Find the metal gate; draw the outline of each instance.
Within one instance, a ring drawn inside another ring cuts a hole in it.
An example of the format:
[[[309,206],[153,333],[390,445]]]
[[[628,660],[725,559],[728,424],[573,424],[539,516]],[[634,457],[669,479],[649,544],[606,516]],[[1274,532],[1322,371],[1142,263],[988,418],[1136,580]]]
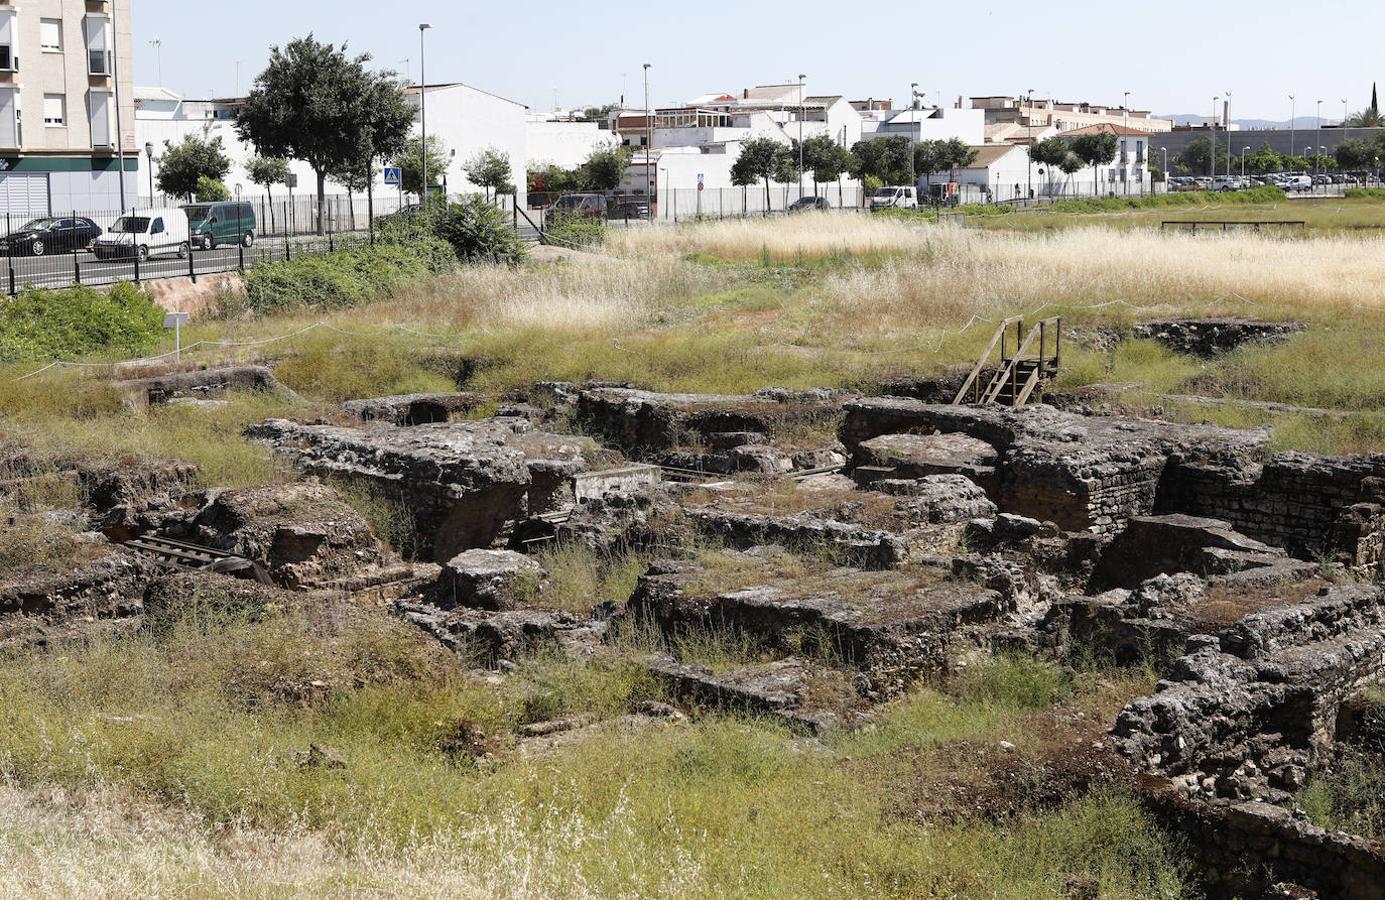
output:
[[[0,207],[15,226],[21,224],[29,218],[50,215],[49,194],[49,181],[47,173],[2,173],[0,177]]]

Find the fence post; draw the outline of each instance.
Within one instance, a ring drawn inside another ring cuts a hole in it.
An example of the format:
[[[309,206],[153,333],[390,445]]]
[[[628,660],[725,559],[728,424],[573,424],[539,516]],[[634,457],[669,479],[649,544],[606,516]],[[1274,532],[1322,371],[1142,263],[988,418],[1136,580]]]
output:
[[[195,258],[195,252],[191,238],[188,242],[188,260],[189,268],[188,273],[191,280],[196,283]]]
[[[138,252],[134,252],[134,281],[137,285],[141,282],[140,271],[140,261]]]
[[[290,236],[286,234],[285,237],[285,260],[291,260],[291,241]]]
[[[75,283],[81,285],[81,278],[80,263],[78,255],[78,251],[75,241],[72,245],[72,255],[74,270]],[[75,221],[76,216],[75,209],[72,214],[72,220]]]
[[[327,233],[328,239],[329,249],[329,253],[334,252],[334,242],[333,231],[329,228]]]
[[[13,265],[13,256],[11,244],[7,242],[6,249],[6,259],[9,277],[9,293],[12,297],[16,295],[16,282],[15,273]],[[13,233],[10,212],[7,209],[6,216],[6,234],[9,235]]]

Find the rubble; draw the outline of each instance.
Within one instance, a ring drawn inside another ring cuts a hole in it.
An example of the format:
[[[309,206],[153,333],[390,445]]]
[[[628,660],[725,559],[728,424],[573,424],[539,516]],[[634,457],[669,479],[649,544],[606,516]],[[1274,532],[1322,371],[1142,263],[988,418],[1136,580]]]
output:
[[[379,397],[345,402],[343,406],[346,412],[364,422],[379,421],[398,426],[412,426],[434,423],[445,423],[455,414],[464,414],[482,405],[483,400],[478,394],[459,392],[434,392]]]
[[[458,606],[498,611],[515,609],[519,595],[525,591],[538,592],[545,574],[540,564],[522,554],[507,550],[472,549],[459,554],[442,566],[439,577],[429,592],[432,602],[445,610]]]
[[[1295,322],[1272,322],[1232,318],[1214,319],[1188,319],[1147,322],[1134,325],[1130,334],[1137,339],[1155,340],[1174,352],[1204,357],[1211,357],[1230,352],[1249,345],[1264,345],[1283,341],[1303,331],[1305,326]]]
[[[140,405],[158,405],[181,399],[208,399],[229,392],[253,392],[278,394],[293,400],[299,400],[298,395],[281,384],[270,369],[264,366],[242,365],[172,373],[117,382],[115,387],[129,391]]]

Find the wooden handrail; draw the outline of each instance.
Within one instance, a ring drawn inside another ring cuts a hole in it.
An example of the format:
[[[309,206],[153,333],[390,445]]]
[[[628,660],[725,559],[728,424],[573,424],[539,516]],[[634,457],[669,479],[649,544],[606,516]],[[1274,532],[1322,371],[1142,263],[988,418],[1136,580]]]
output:
[[[1022,323],[1023,316],[1016,316],[1005,319],[1000,323],[988,344],[979,357],[978,361],[953,400],[953,405],[959,405],[963,403],[968,391],[972,389],[987,361],[998,344],[1003,340],[1005,333],[1010,325],[1016,323]]]

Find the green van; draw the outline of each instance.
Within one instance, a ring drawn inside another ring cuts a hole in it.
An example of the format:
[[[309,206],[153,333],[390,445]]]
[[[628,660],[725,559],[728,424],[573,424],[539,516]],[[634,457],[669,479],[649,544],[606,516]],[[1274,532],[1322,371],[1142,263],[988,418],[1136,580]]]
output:
[[[231,245],[240,244],[246,247],[253,246],[257,224],[253,205],[248,202],[227,201],[191,204],[182,207],[188,218],[191,247],[210,250],[220,245]]]

